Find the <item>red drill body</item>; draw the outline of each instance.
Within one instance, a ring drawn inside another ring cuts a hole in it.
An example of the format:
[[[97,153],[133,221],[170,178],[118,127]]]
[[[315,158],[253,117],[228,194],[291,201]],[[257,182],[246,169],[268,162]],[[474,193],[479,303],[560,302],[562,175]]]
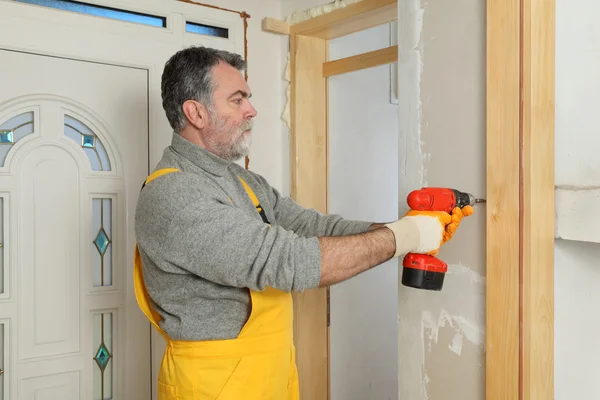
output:
[[[429,255],[408,253],[403,260],[403,268],[402,283],[406,286],[422,289],[438,291],[442,289],[444,278],[447,271],[447,264],[436,257]],[[468,205],[474,205],[477,201],[471,194],[448,188],[424,188],[411,192],[407,198],[407,203],[412,210],[423,211],[443,211],[449,213],[456,207],[462,208]]]

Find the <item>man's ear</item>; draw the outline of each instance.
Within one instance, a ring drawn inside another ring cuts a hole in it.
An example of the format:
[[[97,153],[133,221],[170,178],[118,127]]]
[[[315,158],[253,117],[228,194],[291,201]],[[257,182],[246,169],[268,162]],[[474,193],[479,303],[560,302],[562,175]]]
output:
[[[184,113],[190,124],[194,126],[198,129],[204,129],[208,124],[208,112],[205,106],[198,102],[193,100],[188,100],[183,103],[182,109]]]

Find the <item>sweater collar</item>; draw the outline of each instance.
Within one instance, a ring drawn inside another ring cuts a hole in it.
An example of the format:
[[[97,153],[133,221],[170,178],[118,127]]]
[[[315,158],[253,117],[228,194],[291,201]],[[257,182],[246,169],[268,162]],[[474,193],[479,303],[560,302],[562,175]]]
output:
[[[171,147],[175,152],[200,168],[214,175],[221,176],[225,175],[229,166],[232,162],[223,159],[203,148],[189,141],[178,134],[174,133],[172,138]]]

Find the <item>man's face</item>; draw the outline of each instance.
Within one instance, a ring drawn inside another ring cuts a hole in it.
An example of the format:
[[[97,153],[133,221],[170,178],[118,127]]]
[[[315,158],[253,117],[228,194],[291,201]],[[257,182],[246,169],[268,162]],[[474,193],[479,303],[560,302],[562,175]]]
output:
[[[249,154],[251,143],[251,130],[253,126],[253,119],[257,113],[249,100],[251,93],[249,88],[240,71],[226,64],[222,63],[213,68],[213,78],[216,84],[213,99],[212,109],[209,110],[209,121],[204,136],[205,143],[220,157],[230,161],[237,160]]]

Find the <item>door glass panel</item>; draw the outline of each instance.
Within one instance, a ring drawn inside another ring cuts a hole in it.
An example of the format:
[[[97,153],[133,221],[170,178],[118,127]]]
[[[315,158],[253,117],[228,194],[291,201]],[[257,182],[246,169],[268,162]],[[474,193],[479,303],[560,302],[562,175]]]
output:
[[[93,237],[92,250],[93,286],[97,287],[108,286],[112,286],[112,199],[108,198],[102,198],[100,199],[93,199],[92,209],[93,217],[92,233]]]
[[[90,161],[93,171],[110,171],[111,167],[110,160],[103,144],[97,136],[87,125],[76,119],[68,115],[64,115],[64,134],[76,142],[83,150]]]
[[[190,22],[186,22],[186,32],[205,35],[214,36],[225,38],[229,38],[229,29],[225,28]]]
[[[26,112],[11,118],[4,122],[0,120],[0,166],[4,166],[5,159],[12,146],[20,140],[34,131],[34,112]]]
[[[6,357],[5,350],[5,322],[0,322],[0,400],[5,400],[4,394],[5,390],[4,379],[5,381],[5,361]]]
[[[161,16],[152,15],[120,9],[105,7],[93,4],[78,2],[80,1],[56,0],[15,0],[19,2],[48,7],[95,16],[135,23],[164,28],[166,27],[166,18]]]
[[[113,347],[112,336],[113,328],[113,313],[102,313],[94,315],[93,324],[94,333],[93,340],[93,348],[94,374],[93,378],[94,396],[94,400],[108,400],[112,399],[113,387],[112,365],[113,353],[112,354]]]
[[[5,278],[6,272],[5,268],[4,251],[4,242],[5,244],[4,235],[4,197],[0,197],[0,297],[5,294]]]

